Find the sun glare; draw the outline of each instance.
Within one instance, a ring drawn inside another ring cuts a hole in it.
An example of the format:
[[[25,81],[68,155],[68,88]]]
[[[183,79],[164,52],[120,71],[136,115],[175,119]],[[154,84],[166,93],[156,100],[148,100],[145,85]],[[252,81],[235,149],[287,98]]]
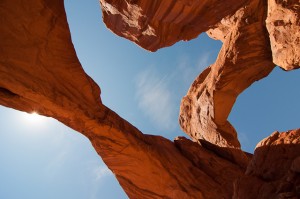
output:
[[[33,124],[35,124],[40,125],[43,121],[44,123],[44,118],[45,120],[44,116],[39,115],[37,112],[34,112],[30,113],[25,113],[25,116],[26,122]]]

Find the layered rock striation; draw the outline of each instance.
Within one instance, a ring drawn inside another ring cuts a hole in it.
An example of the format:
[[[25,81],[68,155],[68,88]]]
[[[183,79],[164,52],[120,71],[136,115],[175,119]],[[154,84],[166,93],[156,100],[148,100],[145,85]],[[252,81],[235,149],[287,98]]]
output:
[[[299,67],[297,46],[288,39],[299,41],[299,36],[290,31],[286,38],[286,42],[281,38],[285,51],[280,50],[279,45],[271,40],[271,50],[268,32],[272,33],[272,23],[267,23],[268,31],[265,26],[264,19],[271,21],[275,18],[270,10],[277,8],[262,1],[229,1],[225,4],[220,1],[132,1],[101,0],[105,24],[117,34],[133,41],[146,49],[154,51],[159,48],[171,45],[180,40],[188,40],[207,30],[211,36],[224,42],[223,46],[216,62],[203,72],[194,82],[182,102],[180,120],[181,126],[195,141],[184,138],[178,138],[173,142],[162,137],[142,134],[139,130],[101,103],[100,88],[83,70],[74,50],[62,0],[34,0],[30,1],[20,0],[2,0],[0,4],[1,25],[0,30],[0,104],[22,111],[34,112],[54,118],[88,137],[97,152],[112,171],[130,198],[247,198],[300,197],[299,187],[300,177],[299,145],[300,129],[280,134],[276,132],[259,144],[253,156],[240,150],[240,146],[234,128],[226,121],[237,95],[254,82],[268,75],[274,67],[272,60],[277,64],[274,57],[282,53],[279,61],[288,64],[282,67],[289,70]],[[298,9],[299,1],[275,1],[288,11]],[[291,27],[298,27],[300,23],[292,21]]]

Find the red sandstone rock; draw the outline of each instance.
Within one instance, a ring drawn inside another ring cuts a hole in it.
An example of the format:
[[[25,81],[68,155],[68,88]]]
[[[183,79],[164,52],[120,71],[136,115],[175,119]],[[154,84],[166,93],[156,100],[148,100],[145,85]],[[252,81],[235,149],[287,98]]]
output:
[[[299,160],[300,156],[300,129],[281,133],[275,132],[270,136],[259,143],[256,148],[253,158],[248,167],[245,176],[236,181],[235,188],[235,194],[233,198],[239,199],[240,198],[253,199],[276,198],[291,198],[295,199],[300,198],[300,177],[299,172],[300,164]]]
[[[232,126],[227,119],[237,96],[254,82],[268,75],[274,67],[271,56],[271,52],[268,47],[269,42],[265,32],[264,24],[265,4],[260,1],[252,1],[252,3],[240,9],[231,18],[225,18],[214,29],[209,31],[210,35],[225,41],[215,63],[202,72],[196,79],[190,88],[187,94],[182,100],[180,110],[180,117],[179,121],[182,128],[187,134],[195,140],[204,140],[216,145],[223,147],[228,147],[239,148],[240,146],[235,129]]]
[[[259,144],[253,157],[245,154],[239,149],[235,131],[227,121],[227,117],[237,95],[254,81],[266,76],[274,68],[270,61],[271,56],[262,23],[265,6],[255,1],[235,13],[231,13],[240,6],[228,2],[227,7],[221,8],[225,4],[220,1],[204,1],[202,5],[199,1],[174,1],[166,12],[164,5],[169,5],[170,1],[146,3],[150,1],[109,1],[107,15],[127,5],[126,9],[121,11],[128,15],[108,16],[104,19],[116,20],[106,24],[110,25],[119,22],[115,27],[123,27],[128,37],[136,37],[139,33],[139,18],[125,18],[129,16],[139,16],[140,8],[151,26],[156,23],[150,21],[159,15],[163,21],[168,19],[170,24],[155,27],[155,40],[138,40],[139,44],[147,46],[150,50],[169,45],[181,39],[191,39],[210,25],[214,25],[211,35],[224,41],[224,45],[216,62],[196,79],[184,101],[189,107],[182,106],[181,114],[185,120],[180,122],[196,140],[200,139],[199,143],[183,138],[176,139],[174,143],[162,137],[145,135],[101,103],[99,86],[84,72],[79,62],[72,44],[63,4],[61,0],[34,0],[30,1],[20,0],[3,0],[0,4],[1,25],[0,30],[0,104],[19,110],[29,112],[36,111],[40,114],[52,117],[87,136],[100,156],[116,176],[123,188],[130,198],[212,198],[250,198],[299,197],[299,144],[300,130],[274,134]],[[173,24],[177,7],[183,6],[186,10],[203,9],[205,5],[209,5],[219,11],[216,16],[210,9],[203,10],[202,17],[194,15],[189,18],[189,13],[182,13],[186,20],[175,18],[183,24]],[[156,5],[159,9],[154,16],[148,5]],[[177,27],[181,32],[174,36],[166,37]],[[248,159],[252,159],[244,175]],[[157,41],[154,46],[149,45],[152,41]],[[204,19],[209,21],[201,27]],[[202,128],[204,132],[199,132],[198,127]],[[199,3],[201,7],[192,8]],[[119,18],[126,19],[125,23]]]
[[[300,68],[300,0],[268,0],[268,16],[266,20],[266,24],[270,37],[273,59],[274,63],[286,70],[290,70]]]
[[[124,37],[134,42],[144,48],[151,51],[155,51],[160,48],[172,45],[181,40],[190,40],[197,37],[200,33],[204,32],[217,23],[223,18],[233,13],[247,2],[247,0],[233,1],[235,0],[227,0],[226,2],[215,0],[203,0],[199,1],[195,0],[140,0],[129,0],[125,1],[107,0],[100,0],[101,5],[103,12],[103,20],[109,29],[119,36]]]
[[[0,104],[19,110],[29,112],[36,111],[41,114],[55,118],[63,123],[87,136],[91,141],[95,149],[115,175],[130,198],[216,198],[221,197],[226,198],[232,194],[234,190],[224,190],[219,182],[225,183],[226,174],[217,181],[206,173],[205,168],[201,169],[194,165],[193,161],[184,156],[172,142],[162,137],[144,135],[134,127],[102,104],[100,98],[100,89],[84,72],[76,56],[71,40],[62,1],[33,0],[29,2],[21,0],[6,0],[1,2],[0,13],[5,20],[0,28],[1,51],[0,80]],[[225,159],[219,158],[213,153],[208,151],[205,159],[214,159],[221,165],[227,165],[231,180],[236,175],[241,175],[243,169]],[[208,168],[210,173],[218,173],[219,167]],[[177,141],[177,145],[184,149],[184,145]],[[187,145],[192,145],[191,141],[186,140]]]
[[[192,163],[179,153],[175,146],[168,140],[157,137],[145,136],[134,127],[102,104],[100,98],[100,89],[84,72],[78,60],[72,43],[64,9],[63,1],[57,0],[53,1],[39,0],[26,1],[22,0],[6,0],[1,2],[0,14],[3,19],[0,29],[0,58],[1,62],[0,69],[0,104],[19,110],[30,112],[35,111],[41,114],[55,118],[63,123],[87,136],[91,141],[96,150],[102,157],[104,161],[114,173],[128,195],[132,198],[157,198],[177,196],[183,198],[214,198],[215,194],[208,191],[216,187],[213,179],[209,180],[204,172],[193,167]],[[206,183],[203,187],[199,185]],[[197,186],[198,181],[202,182]]]

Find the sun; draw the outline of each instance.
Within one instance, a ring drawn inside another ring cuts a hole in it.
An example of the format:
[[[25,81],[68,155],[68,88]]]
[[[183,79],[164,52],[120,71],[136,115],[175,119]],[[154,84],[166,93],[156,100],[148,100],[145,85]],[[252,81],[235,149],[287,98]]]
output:
[[[25,113],[25,116],[24,114],[26,121],[27,122],[31,124],[39,125],[44,122],[45,118],[44,116],[40,115],[36,112],[31,112],[33,113]]]
[[[42,117],[36,112],[31,112],[33,113],[27,113],[28,115],[28,119],[34,121],[38,120]]]

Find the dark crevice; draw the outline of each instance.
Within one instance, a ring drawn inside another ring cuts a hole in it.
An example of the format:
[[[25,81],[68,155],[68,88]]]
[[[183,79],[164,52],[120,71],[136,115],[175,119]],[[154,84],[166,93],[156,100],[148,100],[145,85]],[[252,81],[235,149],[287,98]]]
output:
[[[2,87],[0,87],[0,94],[1,98],[12,98],[20,96],[7,89]]]

